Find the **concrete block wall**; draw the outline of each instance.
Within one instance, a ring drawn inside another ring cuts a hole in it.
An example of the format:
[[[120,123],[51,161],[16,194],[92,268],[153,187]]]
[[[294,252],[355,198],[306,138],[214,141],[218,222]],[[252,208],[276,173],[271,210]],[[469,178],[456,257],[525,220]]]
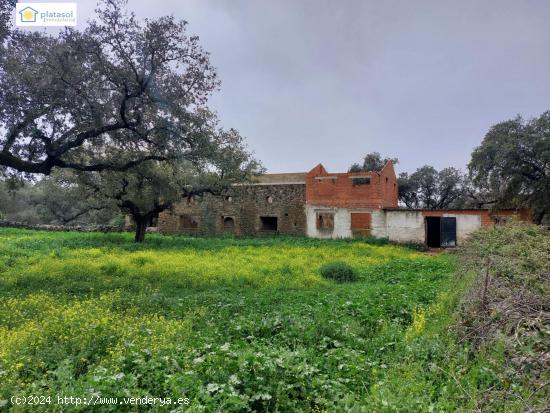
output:
[[[400,242],[408,242],[423,243],[426,241],[425,228],[425,217],[429,216],[448,217],[452,217],[456,218],[457,244],[463,242],[470,234],[478,229],[482,226],[482,213],[487,211],[461,211],[447,212],[443,211],[401,210],[385,210],[387,236],[390,240]]]
[[[307,205],[306,209],[307,221],[307,236],[319,238],[347,238],[355,236],[351,227],[351,214],[355,212],[367,212],[371,214],[371,220],[370,235],[380,238],[386,238],[398,242],[426,243],[426,236],[425,217],[456,217],[456,236],[458,245],[465,241],[470,234],[483,226],[494,225],[494,217],[513,217],[529,222],[529,211],[522,211],[502,210],[491,213],[486,210],[424,210],[390,209],[367,209],[328,207],[321,205]],[[316,220],[317,212],[334,212],[334,231],[321,230],[316,228]]]
[[[384,237],[388,238],[393,241],[400,242],[408,242],[423,243],[425,240],[425,228],[424,217],[421,211],[383,211],[385,223],[385,233]]]

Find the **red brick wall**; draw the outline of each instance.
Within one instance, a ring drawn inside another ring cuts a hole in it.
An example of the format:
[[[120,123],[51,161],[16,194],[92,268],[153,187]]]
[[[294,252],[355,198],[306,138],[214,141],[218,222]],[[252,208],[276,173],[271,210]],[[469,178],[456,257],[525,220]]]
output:
[[[397,181],[392,162],[390,160],[380,172],[347,173],[329,174],[321,164],[311,170],[306,177],[306,203],[316,205],[350,208],[358,207],[365,208],[388,208],[397,207]],[[352,177],[370,177],[370,184],[364,185],[354,185]]]

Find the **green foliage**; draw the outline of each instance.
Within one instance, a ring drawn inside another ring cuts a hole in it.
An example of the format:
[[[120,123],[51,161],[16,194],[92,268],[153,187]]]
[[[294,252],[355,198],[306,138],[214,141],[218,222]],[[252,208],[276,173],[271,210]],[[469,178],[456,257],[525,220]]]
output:
[[[409,242],[405,243],[398,244],[401,245],[404,247],[409,248],[413,250],[419,251],[423,251],[424,252],[429,250],[428,246],[424,243],[412,242]]]
[[[117,212],[117,208],[106,202],[98,202],[94,192],[75,184],[75,174],[69,170],[55,170],[50,175],[42,179],[34,185],[37,191],[36,195],[33,202],[36,208],[37,216],[42,223],[66,225],[105,225],[114,217]]]
[[[194,238],[151,235],[144,244],[131,243],[131,234],[55,233],[2,229],[0,233],[0,400],[40,390],[40,394],[90,396],[93,392],[115,397],[124,395],[190,398],[189,411],[326,411],[372,410],[381,405],[373,389],[388,372],[402,363],[396,357],[416,312],[437,302],[439,293],[446,288],[455,265],[447,256],[431,257],[394,245],[376,245],[360,240],[320,240],[300,238]],[[357,283],[334,284],[320,276],[318,268],[336,260],[349,263],[358,274]],[[50,411],[52,406],[36,406],[36,411]],[[131,406],[117,407],[117,411],[134,411]],[[97,411],[110,411],[105,405]]]
[[[34,224],[75,225],[107,225],[117,211],[104,202],[100,203],[82,188],[70,184],[67,178],[69,172],[56,171],[47,177],[35,182],[26,180],[21,177],[17,180],[10,178],[4,180],[0,179],[0,211],[6,220]]]
[[[125,170],[145,160],[171,159],[177,155],[199,163],[204,158],[195,150],[208,140],[205,125],[200,121],[208,97],[219,85],[216,73],[209,60],[209,54],[200,47],[197,36],[190,35],[186,30],[187,23],[168,16],[141,21],[126,9],[126,0],[103,0],[98,2],[95,16],[88,21],[86,27],[53,34],[16,30],[0,43],[0,165],[25,173],[49,174],[54,167],[86,171]],[[0,10],[0,36],[5,35],[3,6]],[[37,49],[32,52],[27,48],[32,45]],[[192,130],[199,124],[201,131]]]
[[[110,222],[110,226],[111,225],[115,226],[119,228],[124,228],[126,222],[125,217],[125,216],[121,214],[117,214]]]
[[[387,162],[391,160],[395,164],[399,163],[397,158],[383,158],[379,152],[373,152],[365,155],[363,159],[363,164],[356,163],[352,164],[348,170],[348,172],[360,172],[381,171],[384,167]]]
[[[317,412],[472,411],[483,405],[483,411],[521,411],[521,400],[486,399],[488,389],[513,388],[526,400],[532,389],[523,386],[520,376],[503,380],[502,347],[496,346],[475,354],[458,343],[451,326],[462,291],[470,282],[468,277],[455,278],[456,259],[446,254],[431,257],[397,245],[377,245],[361,240],[323,240],[300,238],[198,238],[151,235],[144,244],[132,244],[131,234],[55,233],[0,228],[0,401],[10,410],[9,397],[30,394],[117,397],[128,396],[187,397],[191,403],[185,411],[313,411]],[[317,269],[336,260],[348,263],[358,274],[357,282],[337,284],[323,278]],[[94,411],[137,411],[135,406],[96,406]],[[32,411],[52,411],[53,406],[35,406]],[[158,405],[150,411],[167,411]]]
[[[16,180],[12,178],[4,179],[0,175],[0,211],[3,215],[3,219],[11,221],[15,221],[26,222],[30,224],[40,223],[36,206],[36,199],[40,196],[40,192],[32,183],[21,180]]]
[[[4,0],[0,5],[0,43],[2,43],[10,31],[13,10],[15,6],[17,0]]]
[[[353,268],[349,265],[341,261],[331,262],[332,263],[324,264],[320,269],[320,274],[325,278],[334,280],[338,282],[351,282],[356,280],[357,276]]]
[[[496,124],[487,133],[480,146],[473,151],[471,160],[468,166],[474,183],[484,197],[493,202],[496,207],[529,207],[533,209],[535,222],[540,223],[550,212],[550,177],[549,173],[550,155],[550,110],[531,120],[526,121],[520,117]]]
[[[465,199],[465,195],[463,186],[464,182],[463,174],[456,168],[448,167],[438,171],[433,166],[425,165],[410,175],[404,172],[399,175],[398,181],[399,199],[403,203],[409,208],[420,208],[439,209],[463,206]]]

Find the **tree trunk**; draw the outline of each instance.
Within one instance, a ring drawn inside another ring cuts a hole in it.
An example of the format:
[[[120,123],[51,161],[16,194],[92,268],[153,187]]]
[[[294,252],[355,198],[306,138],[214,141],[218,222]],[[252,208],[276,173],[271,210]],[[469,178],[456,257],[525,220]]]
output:
[[[143,218],[139,218],[139,219],[134,218],[136,228],[135,229],[135,241],[136,243],[140,243],[144,241],[147,224],[147,220]]]

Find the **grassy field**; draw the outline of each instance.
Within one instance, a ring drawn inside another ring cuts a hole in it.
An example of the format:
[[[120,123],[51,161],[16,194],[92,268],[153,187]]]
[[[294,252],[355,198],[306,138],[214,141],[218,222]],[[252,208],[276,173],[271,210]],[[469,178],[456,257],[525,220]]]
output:
[[[13,406],[11,396],[73,396],[98,401],[97,397],[137,397],[188,398],[188,405],[142,406],[137,410],[178,411],[446,411],[469,410],[483,391],[498,379],[489,366],[468,359],[467,352],[459,352],[448,328],[462,286],[454,277],[456,261],[446,253],[434,257],[403,247],[357,241],[325,241],[297,238],[228,239],[149,236],[143,245],[132,244],[130,234],[51,233],[0,228],[0,410],[67,411],[67,405]],[[337,283],[319,276],[321,265],[340,260],[352,266],[360,278],[354,283]],[[69,411],[136,411],[135,405],[70,406]]]

